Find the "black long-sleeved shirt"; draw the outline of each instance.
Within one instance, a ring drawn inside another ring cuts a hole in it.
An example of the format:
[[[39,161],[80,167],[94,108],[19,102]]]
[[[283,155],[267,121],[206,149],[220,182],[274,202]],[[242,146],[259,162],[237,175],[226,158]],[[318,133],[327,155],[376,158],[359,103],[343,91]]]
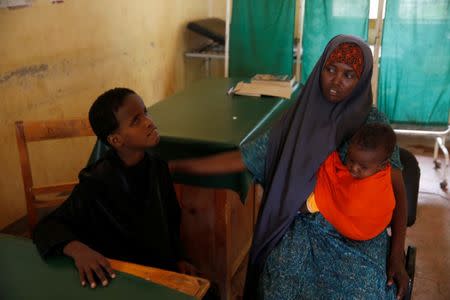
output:
[[[131,167],[125,167],[115,152],[109,150],[103,158],[94,164],[82,170],[79,175],[79,183],[65,202],[38,224],[33,233],[33,239],[39,252],[44,259],[50,256],[61,254],[64,246],[70,241],[78,240],[107,257],[176,271],[176,262],[184,257],[179,237],[180,217],[180,210],[167,165],[164,161],[152,154],[146,153],[144,159],[136,165]]]

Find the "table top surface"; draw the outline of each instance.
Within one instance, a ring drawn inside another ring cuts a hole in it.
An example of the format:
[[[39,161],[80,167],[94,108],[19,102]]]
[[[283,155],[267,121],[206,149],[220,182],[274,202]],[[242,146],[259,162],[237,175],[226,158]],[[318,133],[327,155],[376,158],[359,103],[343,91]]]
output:
[[[84,288],[80,285],[78,273],[72,261],[66,257],[59,257],[46,261],[42,260],[31,240],[7,235],[0,235],[0,298],[9,300],[22,299],[44,299],[48,300],[57,299],[167,299],[175,300],[180,299],[195,299],[190,296],[171,289],[122,272],[117,272],[117,276],[106,288],[98,287],[96,289]]]
[[[191,142],[221,145],[225,147],[237,147],[244,142],[258,130],[269,123],[294,101],[273,97],[252,97],[227,94],[228,90],[237,83],[240,79],[220,78],[202,80],[194,83],[186,89],[157,103],[148,109],[158,128],[162,139],[174,139],[180,142]]]

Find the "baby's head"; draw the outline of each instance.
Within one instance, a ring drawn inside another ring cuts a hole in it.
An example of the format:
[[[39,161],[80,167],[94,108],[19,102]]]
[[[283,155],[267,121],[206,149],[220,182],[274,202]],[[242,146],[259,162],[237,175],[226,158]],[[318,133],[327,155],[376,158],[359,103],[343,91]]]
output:
[[[377,123],[363,125],[354,135],[350,141],[346,159],[346,165],[350,172],[354,178],[361,179],[372,175],[380,171],[386,167],[390,157],[394,150],[396,143],[396,136],[392,128],[388,125]]]
[[[94,132],[101,141],[112,147],[117,151],[125,150],[130,151],[142,151],[150,147],[157,145],[159,141],[159,135],[156,127],[151,118],[148,116],[146,107],[141,98],[132,90],[125,88],[115,88],[107,91],[98,97],[92,105],[89,111],[89,121]]]

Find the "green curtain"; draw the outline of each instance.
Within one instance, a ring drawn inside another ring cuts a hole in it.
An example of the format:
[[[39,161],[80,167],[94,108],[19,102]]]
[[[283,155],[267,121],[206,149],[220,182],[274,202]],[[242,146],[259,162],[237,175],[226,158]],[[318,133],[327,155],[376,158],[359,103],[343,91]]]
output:
[[[367,41],[368,35],[368,24],[370,4],[370,0],[305,0],[305,11],[303,36],[302,75],[302,82],[305,83],[309,75],[329,40],[336,35],[341,34],[349,34],[358,36]]]
[[[450,0],[435,0],[431,1],[417,0],[391,0],[387,2],[382,44],[378,96],[378,103],[380,110],[384,112],[391,121],[401,123],[410,123],[430,125],[435,124],[447,124],[450,105]]]
[[[233,0],[233,6],[230,26],[229,65],[229,77],[249,77],[259,73],[267,73],[279,75],[293,75],[293,54],[295,10],[295,0]]]

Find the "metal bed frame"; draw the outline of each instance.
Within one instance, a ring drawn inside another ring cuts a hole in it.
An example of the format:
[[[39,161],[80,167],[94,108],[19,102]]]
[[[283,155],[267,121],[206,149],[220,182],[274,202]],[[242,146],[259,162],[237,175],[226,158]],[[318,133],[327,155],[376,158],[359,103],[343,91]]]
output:
[[[442,168],[443,176],[440,186],[442,190],[446,191],[448,186],[447,177],[447,170],[449,163],[449,153],[447,148],[445,144],[447,138],[450,134],[450,123],[446,126],[433,127],[425,126],[427,127],[407,128],[404,126],[397,124],[391,124],[397,134],[400,134],[412,136],[420,136],[435,137],[434,153],[433,160],[436,169]],[[438,158],[440,148],[444,156],[444,164],[443,168]]]

